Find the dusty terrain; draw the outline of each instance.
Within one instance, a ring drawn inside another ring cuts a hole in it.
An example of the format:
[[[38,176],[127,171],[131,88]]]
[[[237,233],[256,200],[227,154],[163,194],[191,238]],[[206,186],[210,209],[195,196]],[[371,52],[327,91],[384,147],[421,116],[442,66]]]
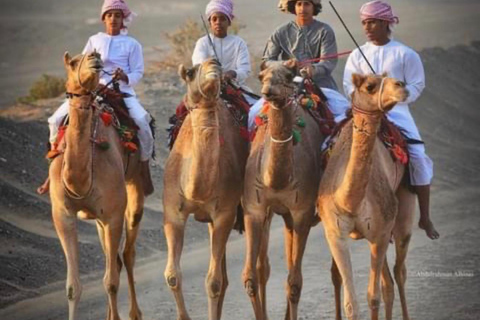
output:
[[[479,211],[480,155],[480,111],[477,106],[480,98],[480,41],[472,30],[479,30],[472,20],[479,6],[472,1],[457,1],[457,7],[446,1],[427,0],[412,8],[413,1],[403,1],[399,11],[401,22],[407,24],[398,26],[398,37],[420,51],[426,70],[427,86],[422,98],[411,108],[435,165],[435,178],[432,194],[432,215],[442,238],[436,241],[427,240],[422,231],[415,228],[408,260],[409,278],[407,282],[407,294],[412,319],[471,320],[480,318],[480,255],[478,251],[480,219]],[[46,175],[48,166],[43,157],[47,135],[46,118],[59,104],[61,99],[42,101],[34,105],[9,107],[12,98],[25,92],[29,81],[50,70],[62,76],[61,59],[51,57],[54,50],[59,57],[65,49],[75,52],[81,50],[83,40],[70,40],[74,31],[67,29],[71,17],[82,39],[100,27],[93,22],[98,10],[86,7],[73,14],[67,9],[74,1],[46,0],[44,6],[30,6],[35,1],[22,1],[5,9],[7,13],[19,12],[19,18],[7,17],[6,30],[19,27],[16,38],[2,30],[2,34],[15,50],[23,51],[30,45],[35,49],[22,55],[7,54],[6,47],[0,49],[2,74],[10,74],[11,80],[1,80],[2,104],[0,122],[0,270],[0,319],[66,319],[67,307],[64,291],[65,264],[62,250],[51,223],[48,197],[37,196],[34,190]],[[175,74],[149,70],[137,91],[143,104],[157,119],[157,158],[153,169],[156,192],[149,198],[138,243],[137,283],[139,303],[146,319],[175,319],[175,303],[163,279],[166,257],[162,223],[161,192],[164,160],[168,154],[165,144],[167,119],[183,93],[184,88]],[[320,224],[311,232],[304,262],[304,287],[300,307],[300,319],[332,319],[334,315],[333,292],[329,274],[330,257]],[[104,317],[106,299],[101,282],[104,262],[95,228],[88,223],[81,222],[80,268],[84,290],[80,307],[81,319],[98,319]],[[208,263],[208,244],[205,225],[190,221],[188,228],[182,266],[185,279],[184,291],[192,319],[206,319],[207,308],[203,285]],[[178,1],[162,10],[148,10],[154,1],[129,1],[132,5],[146,18],[133,29],[145,43],[147,59],[155,59],[151,46],[162,45],[161,32],[148,27],[160,23],[171,30],[184,19],[166,14],[180,11],[193,16],[205,3]],[[253,319],[253,313],[240,279],[244,255],[244,237],[234,233],[230,239],[228,253],[230,286],[225,299],[224,320]],[[270,254],[273,274],[269,283],[268,307],[271,319],[283,318],[285,301],[283,285],[286,275],[283,253],[282,219],[276,218],[272,227]],[[366,298],[369,258],[366,242],[356,242],[352,247],[356,287],[363,319],[368,317]],[[239,18],[249,24],[244,34],[253,52],[261,52],[264,40],[275,26],[288,18],[270,10],[264,21],[271,18],[271,29],[255,33],[252,28],[259,28],[259,22],[248,16],[248,6],[237,4]],[[120,302],[122,319],[128,319],[128,303],[126,279],[122,278]],[[352,48],[344,32],[336,25],[339,50]],[[355,24],[355,9],[346,4],[358,4],[362,1],[345,1],[345,12],[351,25]],[[58,28],[66,28],[65,36],[35,39],[39,34],[59,34]],[[398,299],[394,311],[394,319],[401,319]],[[340,61],[335,76],[339,81],[344,61]],[[325,8],[326,20],[334,21],[330,11]],[[56,20],[52,18],[51,13],[65,13]],[[40,57],[44,63],[35,63],[35,56]],[[421,24],[423,32],[413,32]],[[90,0],[81,3],[99,4]],[[277,2],[268,0],[270,7]],[[262,0],[261,8],[268,7]]]

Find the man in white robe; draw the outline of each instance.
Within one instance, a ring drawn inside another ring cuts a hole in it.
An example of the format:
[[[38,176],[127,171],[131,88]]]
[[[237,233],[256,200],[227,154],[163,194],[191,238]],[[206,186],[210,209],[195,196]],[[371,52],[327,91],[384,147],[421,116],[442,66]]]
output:
[[[134,15],[123,0],[105,0],[101,13],[101,19],[105,26],[105,32],[100,32],[90,37],[82,53],[86,54],[96,50],[101,56],[104,66],[100,79],[100,83],[106,85],[115,77],[119,80],[119,87],[120,91],[130,96],[123,99],[131,116],[139,128],[138,135],[140,146],[140,157],[142,164],[142,174],[145,178],[145,193],[149,194],[154,191],[149,172],[149,160],[153,154],[154,140],[150,126],[151,116],[138,101],[133,87],[143,78],[144,66],[142,46],[138,41],[128,35],[126,26],[132,19]],[[69,110],[69,102],[67,99],[48,120],[50,132],[49,140],[53,148],[57,137],[59,126]],[[48,192],[48,179],[37,191],[41,194]]]
[[[406,87],[409,92],[409,96],[405,102],[399,103],[390,111],[386,114],[387,118],[401,129],[407,138],[418,141],[414,144],[408,143],[408,149],[410,156],[410,180],[418,197],[421,217],[419,223],[420,228],[424,229],[428,237],[436,240],[440,235],[435,229],[429,215],[430,186],[433,176],[433,163],[427,155],[417,127],[409,109],[409,105],[417,100],[425,87],[424,69],[419,56],[414,50],[401,43],[390,38],[393,24],[399,23],[398,17],[394,16],[390,5],[382,1],[372,1],[363,5],[360,12],[363,28],[369,41],[360,48],[377,74],[386,73],[388,77],[396,78],[406,83]],[[352,73],[372,74],[372,70],[357,48],[350,54],[345,67],[343,82],[345,94],[349,97],[355,89],[352,83]]]

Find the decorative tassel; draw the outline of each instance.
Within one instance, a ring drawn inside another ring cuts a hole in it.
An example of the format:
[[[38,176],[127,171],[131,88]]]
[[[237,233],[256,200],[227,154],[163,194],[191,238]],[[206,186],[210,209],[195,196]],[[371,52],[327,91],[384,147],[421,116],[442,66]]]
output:
[[[108,141],[101,141],[96,143],[99,148],[104,151],[108,150],[110,147],[110,145]]]
[[[112,122],[112,115],[110,113],[106,112],[102,112],[100,115],[100,117],[102,120],[105,126],[110,126]]]
[[[306,124],[304,118],[300,116],[297,121],[297,123],[296,123],[298,127],[303,128],[307,125]]]
[[[292,132],[294,143],[295,144],[299,143],[301,140],[301,135],[300,131],[299,131],[295,129],[293,129]]]
[[[137,151],[138,149],[137,145],[135,143],[131,142],[124,142],[124,146],[128,151],[132,153]]]

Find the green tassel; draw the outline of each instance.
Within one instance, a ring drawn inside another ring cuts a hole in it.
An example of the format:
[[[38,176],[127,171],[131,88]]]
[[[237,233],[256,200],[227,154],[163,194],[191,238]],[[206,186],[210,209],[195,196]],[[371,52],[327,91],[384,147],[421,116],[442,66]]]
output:
[[[305,119],[304,121],[303,117],[299,117],[296,124],[297,124],[298,127],[304,128],[306,126]]]
[[[307,103],[306,104],[306,108],[309,109],[313,108],[314,107],[314,103],[312,99],[310,98],[309,98]]]
[[[109,149],[110,147],[110,146],[109,142],[105,141],[100,141],[102,142],[97,142],[97,145],[101,150],[105,151]]]
[[[299,131],[295,129],[294,128],[292,132],[294,143],[295,144],[296,144],[301,141],[301,135],[300,131]]]

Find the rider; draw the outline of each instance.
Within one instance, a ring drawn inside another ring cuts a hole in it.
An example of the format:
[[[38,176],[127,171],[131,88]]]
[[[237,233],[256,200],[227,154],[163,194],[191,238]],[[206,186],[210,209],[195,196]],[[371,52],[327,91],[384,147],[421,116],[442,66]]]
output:
[[[271,63],[278,60],[285,60],[294,59],[300,61],[307,76],[312,79],[315,84],[320,87],[327,98],[330,111],[333,113],[336,123],[344,118],[344,113],[349,107],[348,101],[338,91],[337,86],[332,76],[332,73],[337,63],[337,59],[328,59],[313,63],[308,61],[324,56],[335,56],[337,52],[336,38],[333,29],[327,24],[314,18],[321,12],[322,8],[321,0],[280,0],[278,7],[283,12],[288,12],[295,15],[295,19],[278,27],[270,37],[265,48],[263,59],[267,67]],[[250,109],[249,120],[249,129],[253,130],[255,117],[263,106],[263,100],[261,100]]]
[[[114,78],[119,81],[120,91],[129,95],[123,99],[131,116],[139,128],[138,133],[140,144],[140,157],[146,195],[154,191],[150,178],[149,167],[149,160],[152,155],[154,143],[153,135],[150,126],[151,116],[138,101],[133,88],[142,78],[144,70],[143,52],[141,44],[136,40],[128,35],[127,25],[131,22],[135,15],[123,0],[105,0],[102,7],[100,16],[105,28],[105,32],[100,32],[90,37],[82,53],[86,54],[95,50],[100,53],[105,68],[100,78],[100,84],[108,84]],[[52,150],[56,151],[55,143],[57,138],[58,129],[69,110],[69,102],[67,99],[48,120],[50,131],[50,141]],[[49,187],[48,180],[36,190],[41,194],[46,193]]]
[[[436,240],[440,235],[435,229],[429,215],[430,186],[433,175],[433,164],[430,158],[425,154],[425,147],[408,106],[418,99],[425,86],[424,69],[420,57],[415,51],[403,44],[391,38],[392,26],[399,23],[398,17],[393,14],[391,6],[387,3],[382,1],[371,1],[363,5],[360,10],[361,21],[366,35],[369,41],[361,47],[361,49],[377,74],[387,73],[388,76],[405,82],[410,95],[405,102],[396,104],[394,108],[387,113],[387,118],[400,128],[412,143],[408,143],[408,149],[410,157],[410,180],[418,197],[420,212],[419,227],[425,230],[428,237]],[[353,73],[370,74],[372,71],[358,49],[355,49],[349,57],[345,69],[343,83],[345,92],[349,97],[354,89],[351,78]]]
[[[245,85],[246,79],[251,75],[251,69],[250,56],[246,42],[239,36],[228,34],[228,30],[234,17],[233,12],[233,4],[231,0],[212,0],[207,4],[206,11],[206,16],[209,22],[211,30],[213,34],[206,35],[197,41],[192,57],[192,61],[193,65],[199,64],[212,57],[217,58],[222,66],[224,80],[230,81],[233,80],[243,89],[248,92],[252,90]],[[247,94],[244,95],[250,105],[257,101]],[[209,35],[212,42],[210,44]]]

